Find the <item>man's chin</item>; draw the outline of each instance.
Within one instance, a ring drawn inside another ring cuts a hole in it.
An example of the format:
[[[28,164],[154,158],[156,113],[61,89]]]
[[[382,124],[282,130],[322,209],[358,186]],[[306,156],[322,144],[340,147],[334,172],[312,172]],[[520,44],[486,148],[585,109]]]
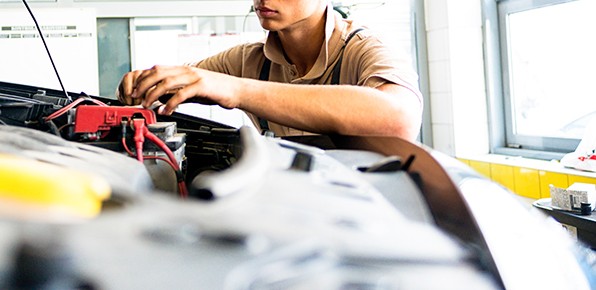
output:
[[[265,30],[272,32],[276,32],[282,29],[277,23],[273,23],[273,21],[269,20],[261,20],[260,23],[262,28]]]

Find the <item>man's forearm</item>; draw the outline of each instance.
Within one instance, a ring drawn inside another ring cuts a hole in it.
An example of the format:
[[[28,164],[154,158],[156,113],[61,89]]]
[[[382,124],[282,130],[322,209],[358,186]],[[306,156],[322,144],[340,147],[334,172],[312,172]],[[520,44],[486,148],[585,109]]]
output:
[[[408,89],[393,84],[385,85],[378,89],[366,87],[343,85],[300,85],[265,82],[247,79],[241,79],[243,91],[239,99],[239,108],[276,123],[303,130],[318,133],[335,133],[347,135],[363,135],[394,136],[412,140],[416,138],[420,127],[421,105],[416,95]]]

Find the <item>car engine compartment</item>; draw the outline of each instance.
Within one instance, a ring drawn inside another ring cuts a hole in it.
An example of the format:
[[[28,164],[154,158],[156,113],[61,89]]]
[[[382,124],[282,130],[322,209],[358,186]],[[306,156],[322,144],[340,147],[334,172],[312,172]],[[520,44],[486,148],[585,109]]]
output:
[[[538,271],[549,267],[566,274],[543,283],[524,277],[513,277],[504,274],[509,262],[496,251],[500,241],[491,238],[466,195],[463,181],[471,179],[489,183],[464,166],[421,146],[397,139],[344,136],[321,136],[330,147],[314,146],[311,141],[262,135],[249,127],[235,128],[198,117],[176,113],[170,116],[157,115],[153,110],[126,106],[108,98],[63,92],[18,84],[0,83],[0,170],[15,175],[0,187],[0,232],[0,288],[6,289],[522,289],[530,285],[549,286],[541,289],[589,289],[594,268],[589,254],[557,234],[551,238],[567,245],[552,251],[565,258],[554,264],[535,265]],[[100,206],[78,211],[88,201],[73,202],[86,192]]]

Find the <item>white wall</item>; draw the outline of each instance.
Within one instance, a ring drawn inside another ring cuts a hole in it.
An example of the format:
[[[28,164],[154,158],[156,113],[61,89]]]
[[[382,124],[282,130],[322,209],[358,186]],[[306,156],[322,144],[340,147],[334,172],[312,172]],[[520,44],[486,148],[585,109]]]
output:
[[[427,35],[430,94],[430,103],[427,109],[431,110],[431,124],[433,139],[433,148],[452,156],[462,157],[477,154],[485,154],[489,152],[488,134],[487,107],[484,73],[481,1],[475,0],[425,0],[425,11]]]
[[[157,16],[161,17],[174,16],[242,16],[247,14],[252,4],[252,0],[212,0],[178,1],[152,0],[127,0],[123,1],[117,0],[40,0],[28,0],[30,8],[40,7],[85,8],[95,8],[97,17],[150,17]],[[0,7],[24,7],[21,0],[0,0]]]
[[[63,85],[65,90],[73,92],[83,92],[94,95],[99,94],[98,71],[97,28],[93,9],[68,8],[36,9],[34,15],[42,29],[49,54],[45,51],[44,43],[40,37],[31,17],[25,8],[2,8],[0,12],[0,25],[2,29],[0,33],[0,81],[9,82],[61,90]],[[54,64],[61,79],[56,76],[53,66]]]

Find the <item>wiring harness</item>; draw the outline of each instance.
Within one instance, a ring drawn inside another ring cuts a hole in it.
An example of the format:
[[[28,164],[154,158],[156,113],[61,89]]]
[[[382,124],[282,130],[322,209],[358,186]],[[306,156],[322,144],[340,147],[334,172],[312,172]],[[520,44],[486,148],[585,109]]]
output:
[[[183,198],[188,197],[188,191],[185,181],[185,175],[181,168],[182,160],[178,159],[165,140],[173,133],[165,134],[160,138],[148,128],[153,125],[158,125],[155,114],[152,110],[136,107],[110,106],[98,100],[86,97],[81,97],[44,118],[44,121],[53,125],[53,121],[66,114],[66,122],[57,129],[61,134],[65,127],[72,127],[72,133],[78,141],[97,143],[108,140],[114,141],[121,145],[120,149],[141,162],[148,160],[161,160],[174,170],[178,187],[178,195]],[[132,140],[131,144],[134,144],[134,151],[130,149],[127,140]],[[146,150],[152,143],[151,150]]]

